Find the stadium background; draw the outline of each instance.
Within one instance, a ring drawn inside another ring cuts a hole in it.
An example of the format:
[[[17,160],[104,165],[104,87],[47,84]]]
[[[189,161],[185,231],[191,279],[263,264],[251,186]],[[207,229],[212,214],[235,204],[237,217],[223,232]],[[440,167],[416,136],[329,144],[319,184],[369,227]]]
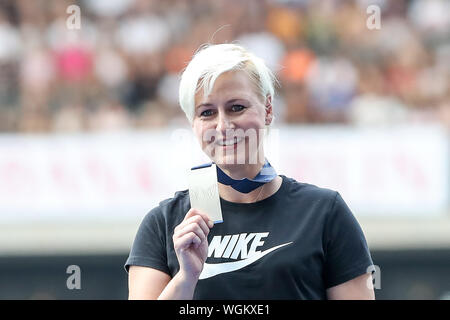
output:
[[[380,268],[380,289],[375,290],[377,299],[450,299],[450,206],[449,202],[450,54],[450,2],[443,0],[356,0],[352,1],[324,0],[221,1],[141,0],[54,1],[0,0],[0,299],[125,299],[127,295],[127,277],[123,266],[138,226],[146,212],[184,186],[183,171],[201,159],[201,155],[192,151],[187,121],[177,104],[178,75],[199,45],[209,42],[238,42],[263,57],[278,76],[280,84],[275,102],[276,121],[271,155],[278,171],[298,180],[336,189],[342,193],[364,230],[376,265]],[[68,265],[78,265],[81,271],[81,289],[67,289]],[[367,10],[370,4],[381,9],[380,29],[371,30],[367,22],[373,12]],[[75,4],[80,8],[80,28],[70,29],[68,6]]]

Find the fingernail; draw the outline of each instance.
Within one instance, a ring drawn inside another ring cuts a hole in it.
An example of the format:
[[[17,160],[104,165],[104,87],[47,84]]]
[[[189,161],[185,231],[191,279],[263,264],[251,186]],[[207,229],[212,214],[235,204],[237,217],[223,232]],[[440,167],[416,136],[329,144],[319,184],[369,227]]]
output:
[[[211,229],[214,225],[213,221],[209,220],[208,223],[208,225]]]

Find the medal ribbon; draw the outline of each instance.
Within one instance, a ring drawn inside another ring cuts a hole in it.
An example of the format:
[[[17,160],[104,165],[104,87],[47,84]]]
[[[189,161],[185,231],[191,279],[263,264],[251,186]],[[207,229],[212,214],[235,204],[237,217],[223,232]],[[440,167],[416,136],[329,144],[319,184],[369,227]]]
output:
[[[219,166],[216,166],[217,170],[217,174],[218,182],[230,186],[234,189],[242,193],[248,193],[265,184],[271,181],[278,176],[275,170],[270,164],[266,158],[265,162],[259,173],[252,179],[245,178],[237,180],[232,178],[225,173]],[[193,167],[191,170],[194,170],[202,168],[211,166],[214,162],[209,163]]]

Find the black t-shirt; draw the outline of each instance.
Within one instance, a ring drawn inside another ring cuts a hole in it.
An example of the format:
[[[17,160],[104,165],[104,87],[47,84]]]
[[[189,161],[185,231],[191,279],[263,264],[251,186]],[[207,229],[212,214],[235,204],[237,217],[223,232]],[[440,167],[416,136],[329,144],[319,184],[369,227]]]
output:
[[[194,299],[326,299],[326,289],[343,283],[367,272],[373,264],[364,235],[357,221],[338,192],[299,182],[281,174],[283,181],[278,191],[270,197],[254,203],[235,203],[220,199],[224,222],[214,225],[208,236],[209,249],[207,259],[194,293]],[[163,271],[172,277],[180,270],[172,239],[174,229],[184,218],[190,207],[188,190],[175,192],[174,197],[163,201],[146,215],[139,228],[128,258],[125,265],[127,272],[130,265],[146,266]]]

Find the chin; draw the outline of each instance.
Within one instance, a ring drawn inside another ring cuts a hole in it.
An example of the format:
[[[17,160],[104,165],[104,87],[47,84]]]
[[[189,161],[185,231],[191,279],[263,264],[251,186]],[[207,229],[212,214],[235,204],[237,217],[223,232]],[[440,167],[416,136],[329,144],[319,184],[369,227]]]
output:
[[[212,161],[213,161],[217,164],[222,166],[223,167],[241,165],[249,165],[261,163],[258,159],[257,155],[250,157],[247,155],[225,155],[227,156],[217,157],[211,157]],[[264,162],[264,159],[261,161]]]
[[[258,155],[264,153],[256,152],[259,150],[256,150],[250,154],[248,144],[248,143],[235,146],[234,150],[230,149],[218,149],[217,145],[211,144],[207,145],[203,150],[209,157],[212,161],[219,165],[224,166],[246,165],[253,164],[257,164],[265,161],[263,156],[262,160],[258,159]]]
[[[230,156],[225,156],[217,157],[213,157],[212,160],[213,161],[217,164],[222,166],[226,166],[231,165],[242,164],[239,162],[237,162],[236,156],[232,156],[232,155]]]

